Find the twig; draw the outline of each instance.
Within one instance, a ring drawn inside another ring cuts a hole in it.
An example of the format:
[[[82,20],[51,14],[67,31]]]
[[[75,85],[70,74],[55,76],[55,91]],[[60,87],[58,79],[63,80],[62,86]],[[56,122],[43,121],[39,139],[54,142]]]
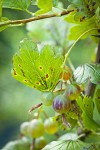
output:
[[[39,103],[41,104],[38,104],[34,106],[28,111],[29,113],[36,109],[37,108],[38,108],[43,105],[43,103]]]
[[[35,150],[35,139],[34,140],[33,138],[32,143],[30,147],[30,150]]]
[[[68,11],[64,11],[59,14],[53,13],[55,14],[51,14],[41,15],[34,17],[26,19],[18,20],[12,20],[0,23],[0,27],[2,27],[8,25],[13,25],[17,24],[15,25],[20,24],[25,24],[33,21],[40,20],[48,18],[57,17],[66,15],[74,11],[75,10],[68,10],[70,11],[66,10]]]

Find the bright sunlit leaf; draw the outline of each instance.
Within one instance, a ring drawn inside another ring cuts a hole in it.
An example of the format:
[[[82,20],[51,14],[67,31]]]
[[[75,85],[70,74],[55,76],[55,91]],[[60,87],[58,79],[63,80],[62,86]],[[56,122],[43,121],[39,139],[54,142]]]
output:
[[[85,150],[83,149],[88,150],[93,150],[93,147],[89,144],[84,143],[78,140],[76,141],[68,140],[70,141],[63,140],[59,141],[61,140],[57,141],[54,141],[45,146],[42,150],[53,150],[51,149],[58,150]]]
[[[35,13],[37,15],[45,13],[50,11],[51,10],[52,10],[53,3],[52,0],[37,0],[37,6],[41,9],[39,10]]]
[[[13,77],[19,81],[31,87],[41,91],[49,91],[53,89],[57,83],[59,79],[59,76],[62,70],[61,66],[63,62],[63,57],[61,56],[56,56],[53,51],[53,49],[51,46],[47,45],[42,48],[40,52],[38,50],[37,46],[33,41],[26,39],[25,39],[21,42],[20,47],[20,54],[16,54],[13,58],[13,63],[14,69],[13,67],[12,73]]]

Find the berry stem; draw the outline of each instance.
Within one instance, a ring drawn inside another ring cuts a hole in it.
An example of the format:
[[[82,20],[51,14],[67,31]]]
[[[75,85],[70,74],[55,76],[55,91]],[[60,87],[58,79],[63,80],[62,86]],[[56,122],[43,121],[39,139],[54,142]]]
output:
[[[68,128],[72,127],[71,126],[70,123],[68,123],[64,114],[62,114],[62,119],[63,125],[64,125]]]
[[[30,150],[35,150],[35,138],[33,138],[30,148]]]
[[[63,84],[61,80],[61,85],[60,89],[61,87],[60,91],[61,89],[60,94],[62,94],[62,84]]]
[[[69,57],[67,60],[71,69],[73,70],[71,71],[75,71],[74,65],[72,63],[71,59]]]

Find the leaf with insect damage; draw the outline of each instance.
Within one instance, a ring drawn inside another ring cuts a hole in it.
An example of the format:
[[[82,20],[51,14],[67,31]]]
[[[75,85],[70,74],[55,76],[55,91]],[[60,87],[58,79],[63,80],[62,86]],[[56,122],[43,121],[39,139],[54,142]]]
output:
[[[54,88],[57,83],[59,79],[59,76],[62,71],[62,70],[61,66],[63,62],[63,58],[64,57],[55,55],[55,54],[52,47],[49,45],[45,45],[39,52],[37,46],[32,40],[25,39],[21,42],[20,47],[20,54],[18,54],[14,55],[13,60],[13,65],[14,67],[12,71],[12,76],[19,81],[31,87],[41,91],[50,91]]]

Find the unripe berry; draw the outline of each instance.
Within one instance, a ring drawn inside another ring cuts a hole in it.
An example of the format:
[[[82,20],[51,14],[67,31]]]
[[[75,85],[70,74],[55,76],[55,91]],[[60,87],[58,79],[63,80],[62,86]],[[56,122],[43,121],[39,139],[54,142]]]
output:
[[[58,126],[57,122],[52,119],[54,118],[49,117],[51,118],[46,119],[44,123],[45,131],[49,134],[53,134],[57,132],[58,130]]]
[[[46,144],[46,140],[43,136],[39,138],[36,138],[35,143],[35,147],[39,149],[42,149]]]
[[[44,104],[44,105],[48,106],[52,105],[53,100],[54,98],[54,94],[51,92],[45,92],[45,94],[44,92],[42,96],[42,100]]]
[[[33,138],[36,138],[42,136],[44,133],[44,125],[42,121],[37,119],[32,120],[29,124],[28,131],[29,135]]]
[[[27,136],[28,134],[28,130],[29,122],[23,122],[20,127],[20,131],[23,135]]]
[[[60,75],[60,79],[61,78],[66,81],[67,80],[68,80],[72,77],[72,73],[71,69],[67,66],[65,66],[63,71]]]
[[[56,112],[60,113],[64,113],[68,112],[71,106],[71,103],[69,99],[65,99],[67,98],[63,95],[59,95],[55,97],[53,103],[53,107]]]
[[[78,98],[79,94],[80,96],[81,90],[81,89],[78,85],[74,84],[69,84],[69,86],[68,84],[65,92],[65,96],[69,99],[72,100],[76,100],[74,99]]]

